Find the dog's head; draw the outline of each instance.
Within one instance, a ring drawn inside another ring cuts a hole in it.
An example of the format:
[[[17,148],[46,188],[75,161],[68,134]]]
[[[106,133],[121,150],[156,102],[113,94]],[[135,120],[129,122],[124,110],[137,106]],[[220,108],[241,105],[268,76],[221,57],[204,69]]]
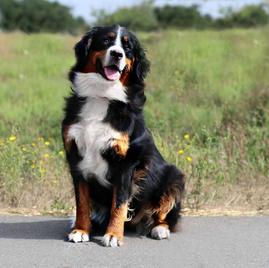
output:
[[[146,57],[144,50],[141,46],[135,35],[130,32],[125,28],[117,25],[118,26],[99,27],[95,27],[83,36],[81,40],[75,46],[76,63],[71,72],[94,73],[99,73],[105,80],[112,81],[120,80],[124,86],[134,83],[142,83],[149,69],[149,62]]]

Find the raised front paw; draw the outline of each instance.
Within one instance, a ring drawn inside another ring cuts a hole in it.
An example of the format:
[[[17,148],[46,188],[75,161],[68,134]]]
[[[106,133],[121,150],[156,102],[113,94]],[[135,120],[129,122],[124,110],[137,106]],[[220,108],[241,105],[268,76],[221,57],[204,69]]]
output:
[[[123,245],[123,237],[117,236],[116,234],[110,233],[106,233],[103,238],[103,245],[107,247],[119,247]]]
[[[78,229],[74,229],[68,236],[68,241],[76,243],[79,242],[85,242],[89,241],[89,236],[88,232],[87,232],[83,230]]]

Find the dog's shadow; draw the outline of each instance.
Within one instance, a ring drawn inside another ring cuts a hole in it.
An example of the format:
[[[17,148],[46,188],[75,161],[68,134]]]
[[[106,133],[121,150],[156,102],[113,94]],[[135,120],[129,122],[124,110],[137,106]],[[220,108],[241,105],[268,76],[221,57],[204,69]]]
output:
[[[57,219],[44,220],[40,219],[36,219],[33,221],[26,218],[26,221],[6,222],[0,222],[0,239],[21,239],[44,240],[58,240],[67,241],[67,235],[71,229],[71,220],[67,218]],[[102,232],[94,232],[91,236],[90,241],[95,243],[102,246],[102,242],[101,238],[104,233]],[[128,231],[124,236],[131,237],[140,237],[134,232]]]
[[[25,220],[21,221],[16,220],[16,222],[0,222],[0,239],[36,239],[59,240],[63,240],[70,229],[71,223],[70,219],[65,218],[61,219],[57,218],[58,219],[44,220],[36,218],[32,221],[25,217]]]

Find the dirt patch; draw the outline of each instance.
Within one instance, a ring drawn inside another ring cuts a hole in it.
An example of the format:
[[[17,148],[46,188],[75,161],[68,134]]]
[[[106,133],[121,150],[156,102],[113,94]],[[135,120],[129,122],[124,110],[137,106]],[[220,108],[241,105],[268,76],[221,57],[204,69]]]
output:
[[[247,210],[241,207],[227,209],[220,208],[210,208],[197,210],[187,209],[183,209],[182,216],[209,216],[213,217],[220,216],[230,216],[234,217],[241,216],[269,216],[269,209],[265,210]],[[67,211],[63,210],[46,210],[40,211],[35,209],[23,208],[2,208],[0,211],[0,215],[13,215],[36,216],[48,215],[59,216],[75,216],[75,209]]]
[[[225,209],[219,208],[216,208],[212,209],[204,209],[198,210],[184,209],[182,214],[184,215],[182,216],[250,216],[265,215],[269,215],[269,210],[247,210],[244,208],[237,208]]]
[[[14,39],[9,37],[11,37],[10,34],[6,34],[0,33],[0,52],[1,58],[5,59],[9,59],[12,58],[13,54],[12,47],[12,39]]]

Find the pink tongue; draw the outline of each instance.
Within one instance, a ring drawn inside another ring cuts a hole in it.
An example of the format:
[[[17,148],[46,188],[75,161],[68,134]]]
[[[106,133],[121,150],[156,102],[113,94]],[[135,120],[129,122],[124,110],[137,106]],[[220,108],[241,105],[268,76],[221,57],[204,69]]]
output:
[[[115,80],[119,79],[120,75],[120,73],[116,70],[113,68],[108,67],[104,67],[104,72],[107,78],[107,79],[111,80]]]

